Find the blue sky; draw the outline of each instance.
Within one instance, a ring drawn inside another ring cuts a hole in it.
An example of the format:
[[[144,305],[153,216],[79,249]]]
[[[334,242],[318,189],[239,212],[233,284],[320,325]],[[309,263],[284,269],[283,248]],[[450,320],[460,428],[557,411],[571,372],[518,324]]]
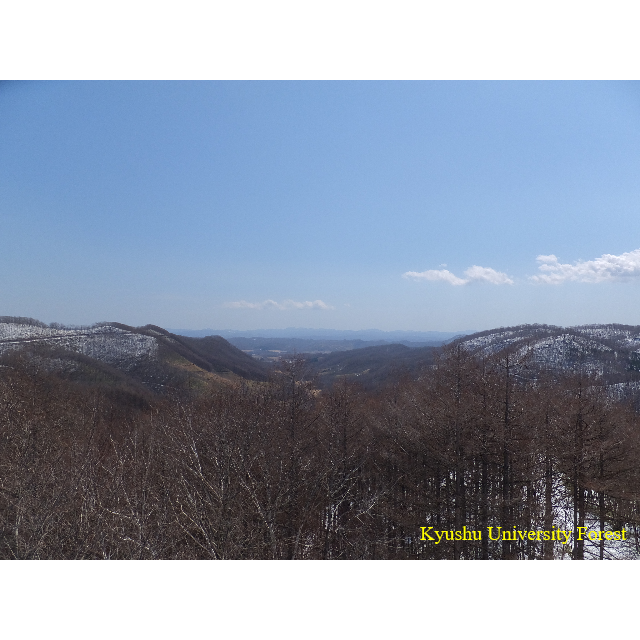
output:
[[[567,325],[600,322],[640,323],[640,84],[632,82],[42,82],[0,83],[0,313],[77,324],[106,320],[194,329],[312,328],[457,331],[535,322]]]

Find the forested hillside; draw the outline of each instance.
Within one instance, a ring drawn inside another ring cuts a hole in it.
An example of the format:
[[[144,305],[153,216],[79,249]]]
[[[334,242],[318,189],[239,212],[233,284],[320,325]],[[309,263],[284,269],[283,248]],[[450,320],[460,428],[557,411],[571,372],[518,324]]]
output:
[[[623,325],[586,325],[568,328],[546,325],[521,325],[514,327],[500,328],[460,337],[454,341],[471,353],[481,358],[508,348],[522,360],[526,370],[574,371],[590,372],[608,386],[609,392],[620,397],[636,398],[640,389],[640,327]],[[317,373],[319,384],[327,385],[342,377],[356,381],[370,389],[382,386],[405,375],[416,376],[420,370],[431,365],[437,349],[431,346],[413,346],[393,344],[323,354],[313,353],[303,355]]]
[[[0,368],[0,558],[55,558],[474,559],[629,558],[638,556],[640,513],[640,419],[632,402],[614,394],[604,377],[589,367],[550,368],[538,366],[531,352],[514,345],[477,353],[460,342],[439,350],[424,368],[369,391],[343,377],[320,391],[313,370],[301,359],[283,360],[264,382],[229,378],[224,384],[199,387],[184,385],[148,393],[140,403],[115,392],[112,381],[74,379],[46,366],[28,350],[8,350]],[[582,540],[490,539],[487,528],[526,531],[587,531],[595,534]],[[480,539],[432,541],[423,537],[421,528],[452,532],[466,529],[484,532]],[[625,531],[625,540],[610,540],[599,532]]]
[[[266,381],[267,369],[265,364],[255,360],[220,337],[191,338],[175,335],[155,325],[132,327],[118,322],[100,323],[91,326],[69,327],[58,324],[47,325],[35,319],[0,316],[0,355],[18,352],[26,354],[43,369],[73,380],[91,382],[109,380],[133,389],[143,387],[152,392],[163,394],[168,391],[187,387],[203,391],[212,387],[223,385],[237,379]]]

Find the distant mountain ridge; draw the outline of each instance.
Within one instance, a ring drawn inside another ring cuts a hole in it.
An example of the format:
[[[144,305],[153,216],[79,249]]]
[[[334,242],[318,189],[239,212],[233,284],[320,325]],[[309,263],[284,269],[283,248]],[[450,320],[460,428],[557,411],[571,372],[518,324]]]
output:
[[[442,343],[462,335],[473,333],[473,331],[445,332],[437,331],[407,331],[403,330],[387,331],[374,329],[356,330],[316,329],[304,328],[288,328],[284,329],[227,330],[204,329],[200,330],[170,329],[174,334],[192,337],[201,337],[209,335],[219,335],[227,339],[234,338],[282,338],[289,339],[293,338],[311,340],[329,340],[333,341],[344,340],[380,341],[391,344],[407,342],[438,342]]]
[[[397,344],[412,348],[433,347],[442,346],[445,341],[426,341],[422,342],[400,341],[393,343],[383,340],[376,341],[352,340],[332,340],[293,338],[270,338],[258,337],[254,338],[236,337],[231,337],[226,339],[233,345],[256,358],[267,361],[274,361],[286,354],[300,353],[311,354],[324,354],[356,350],[365,348]]]
[[[581,371],[595,376],[605,382],[613,395],[635,395],[640,389],[640,326],[621,325],[617,324],[564,327],[537,324],[498,328],[459,337],[448,344],[458,344],[478,356],[491,356],[506,349],[511,353],[513,362],[518,362],[534,376],[536,371]],[[306,356],[321,380],[328,384],[341,377],[347,377],[368,386],[378,386],[390,377],[404,372],[413,375],[419,375],[420,369],[433,365],[437,351],[434,347],[410,348],[396,343],[396,345],[373,346],[356,350],[323,354],[310,354]]]

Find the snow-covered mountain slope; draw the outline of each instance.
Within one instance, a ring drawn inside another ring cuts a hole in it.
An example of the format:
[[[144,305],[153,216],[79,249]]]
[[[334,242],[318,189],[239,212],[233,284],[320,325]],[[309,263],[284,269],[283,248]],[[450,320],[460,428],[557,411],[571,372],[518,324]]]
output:
[[[578,370],[602,377],[610,384],[626,384],[640,380],[640,326],[612,325],[585,325],[567,328],[545,325],[525,325],[491,330],[464,337],[455,342],[478,355],[490,356],[506,349],[513,354],[514,362],[519,361],[534,369],[569,370]]]
[[[131,368],[143,358],[157,359],[158,351],[158,342],[155,337],[123,329],[107,324],[84,328],[57,328],[32,324],[21,324],[14,322],[1,322],[0,327],[0,353],[32,345],[44,345],[55,348],[75,352],[111,365],[126,371]]]
[[[161,388],[169,378],[198,376],[207,380],[238,377],[261,380],[266,376],[264,366],[231,345],[221,337],[210,337],[205,339],[187,338],[174,335],[163,329],[152,325],[137,328],[117,323],[101,323],[87,327],[66,327],[56,324],[50,325],[28,318],[0,317],[0,356],[20,350],[48,359],[53,368],[59,368],[60,354],[66,354],[66,369],[73,368],[69,363],[69,357],[74,354],[102,363],[134,377],[157,390]]]

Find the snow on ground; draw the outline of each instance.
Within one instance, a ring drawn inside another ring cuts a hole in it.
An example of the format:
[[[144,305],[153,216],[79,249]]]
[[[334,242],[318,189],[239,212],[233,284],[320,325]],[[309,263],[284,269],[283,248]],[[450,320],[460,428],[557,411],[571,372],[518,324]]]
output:
[[[528,357],[530,363],[554,368],[571,369],[577,366],[596,375],[602,375],[604,371],[604,363],[613,356],[614,360],[619,357],[618,350],[626,359],[632,350],[640,356],[640,331],[613,325],[590,325],[563,330],[559,327],[524,326],[513,330],[498,330],[486,335],[473,337],[461,342],[464,347],[475,353],[490,356],[513,344],[516,348],[515,357],[522,360]]]
[[[0,323],[0,353],[20,348],[32,344],[43,344],[68,350],[126,369],[132,366],[143,357],[157,358],[158,344],[155,337],[139,334],[109,325],[103,325],[77,329],[56,328],[14,323]]]
[[[568,486],[561,480],[554,483],[553,496],[553,528],[572,532],[569,544],[554,543],[554,559],[571,559],[574,544],[577,540],[578,533],[573,530],[573,506],[571,492]],[[627,525],[625,529],[626,540],[605,540],[603,559],[640,559],[640,543],[635,530]],[[588,537],[597,538],[600,531],[600,525],[597,517],[589,513],[585,515],[584,550],[584,560],[600,560],[600,542]],[[604,531],[610,531],[614,530],[608,521]],[[596,498],[592,495],[589,501],[592,505]]]
[[[615,400],[620,400],[635,397],[640,391],[640,382],[634,381],[624,382],[607,385],[607,392],[610,397]]]

